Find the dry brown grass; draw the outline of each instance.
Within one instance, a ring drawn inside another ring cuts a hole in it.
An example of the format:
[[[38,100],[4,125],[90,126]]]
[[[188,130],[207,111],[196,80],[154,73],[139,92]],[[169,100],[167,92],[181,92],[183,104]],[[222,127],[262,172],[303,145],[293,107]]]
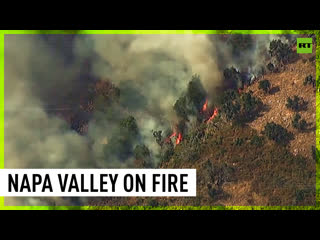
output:
[[[258,88],[258,82],[248,87],[246,91],[252,90],[255,96],[260,97],[263,103],[267,106],[268,110],[260,117],[248,125],[260,132],[262,131],[267,123],[272,121],[283,126],[295,134],[295,138],[290,143],[290,151],[295,154],[300,154],[307,157],[311,157],[311,146],[315,145],[316,107],[316,97],[314,89],[311,85],[304,86],[303,83],[306,77],[310,74],[315,78],[316,70],[314,64],[308,61],[304,63],[302,58],[298,62],[284,66],[287,68],[284,72],[265,75],[263,79],[268,79],[272,85],[271,92],[274,91],[274,94],[265,94],[260,90]],[[299,114],[310,124],[309,131],[301,132],[293,128],[291,122],[295,113],[286,107],[287,100],[288,96],[292,98],[295,95],[301,97],[308,102],[308,110],[299,112]],[[280,91],[276,91],[278,87]]]

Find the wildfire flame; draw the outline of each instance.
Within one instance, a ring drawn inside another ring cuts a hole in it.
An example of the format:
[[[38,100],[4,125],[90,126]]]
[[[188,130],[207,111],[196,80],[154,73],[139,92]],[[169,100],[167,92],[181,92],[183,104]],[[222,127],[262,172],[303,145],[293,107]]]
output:
[[[207,121],[207,123],[213,120],[218,114],[218,108],[215,108],[212,115],[211,116]]]
[[[180,133],[179,132],[178,137],[176,132],[172,133],[166,140],[166,142],[170,142],[168,141],[172,140],[170,139],[177,136],[176,140],[176,145],[180,144],[182,140],[182,134]]]
[[[207,110],[208,104],[208,100],[207,98],[202,108],[202,112],[205,112]]]
[[[171,138],[176,136],[176,133],[174,133],[176,132],[172,133],[169,137],[170,140]]]
[[[177,138],[176,141],[176,145],[178,145],[182,140],[182,135],[183,134],[179,133]]]
[[[182,140],[182,134],[180,133],[177,134],[177,132],[173,132],[165,141],[167,142],[172,141],[170,140],[174,137],[176,137],[176,140],[175,141],[176,145],[180,144]],[[218,114],[218,108],[215,108],[212,115],[210,117],[206,122],[208,123],[214,119]],[[208,100],[207,98],[202,108],[202,111],[203,113],[207,111],[208,109]]]

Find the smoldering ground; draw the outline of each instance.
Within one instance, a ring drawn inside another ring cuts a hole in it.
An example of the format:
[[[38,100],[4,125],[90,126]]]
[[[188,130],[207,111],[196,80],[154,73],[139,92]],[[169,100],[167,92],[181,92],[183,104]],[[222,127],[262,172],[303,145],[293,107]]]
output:
[[[172,129],[178,120],[173,108],[176,101],[186,90],[188,83],[194,74],[199,74],[203,86],[207,93],[209,100],[217,95],[216,89],[223,82],[223,69],[230,65],[243,69],[248,68],[255,69],[258,64],[262,64],[267,55],[264,48],[272,39],[269,35],[258,36],[251,46],[235,57],[232,47],[217,36],[209,35],[6,35],[5,41],[5,168],[87,168],[134,167],[132,150],[136,144],[145,144],[150,150],[155,166],[159,160],[157,156],[159,148],[152,134],[152,130],[161,130]],[[88,87],[97,80],[109,79],[121,91],[118,101],[110,103],[106,109],[95,108],[91,113],[79,113],[81,103],[89,100]],[[135,117],[139,133],[127,143],[126,154],[118,154],[124,151],[123,144],[119,144],[119,121],[131,115]],[[82,135],[73,129],[67,119],[69,115],[83,119],[87,125],[87,133]],[[38,201],[40,199],[8,198],[5,204],[49,204],[48,200]],[[82,204],[87,200],[83,199],[79,202]],[[105,150],[112,147],[113,151]]]

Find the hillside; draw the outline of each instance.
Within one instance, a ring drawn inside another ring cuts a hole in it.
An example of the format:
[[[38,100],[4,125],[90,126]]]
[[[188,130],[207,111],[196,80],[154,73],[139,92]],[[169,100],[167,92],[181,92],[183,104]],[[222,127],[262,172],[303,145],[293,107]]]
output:
[[[304,79],[310,74],[315,77],[315,63],[301,58],[297,62],[286,65],[284,70],[279,73],[269,73],[258,79],[242,92],[252,91],[253,95],[260,98],[264,105],[263,111],[251,122],[244,126],[235,125],[228,121],[224,117],[219,115],[210,124],[202,123],[186,135],[181,143],[175,147],[174,154],[169,161],[161,163],[160,168],[197,168],[197,198],[106,198],[93,202],[93,205],[117,205],[186,206],[209,206],[218,205],[225,206],[236,205],[240,206],[297,205],[315,205],[315,161],[312,157],[311,146],[315,145],[315,91],[312,85],[303,85]],[[291,123],[294,113],[286,107],[287,98],[297,95],[308,102],[307,109],[298,113],[309,123],[307,130],[301,132],[293,128]],[[272,121],[281,125],[294,135],[288,146],[282,146],[266,138],[262,133],[265,125]],[[259,83],[264,79],[268,79],[271,84],[271,90],[268,95],[258,89]],[[261,139],[262,144],[257,143],[256,139]]]
[[[283,126],[294,133],[295,137],[289,144],[290,151],[294,154],[300,154],[306,157],[312,158],[310,148],[315,145],[315,138],[316,134],[315,130],[316,124],[316,114],[315,110],[316,106],[316,100],[315,89],[310,85],[303,86],[303,83],[306,77],[311,74],[315,79],[316,72],[315,65],[315,61],[311,62],[307,59],[311,56],[307,56],[294,63],[286,65],[284,71],[280,73],[273,73],[265,75],[262,79],[268,79],[271,84],[271,94],[265,94],[260,90],[258,88],[258,83],[253,84],[247,88],[247,91],[252,90],[255,96],[259,97],[267,107],[268,110],[263,113],[263,115],[248,125],[259,132],[261,132],[266,123],[272,121]],[[308,104],[306,110],[298,112],[302,118],[306,120],[309,125],[307,131],[302,132],[293,128],[291,122],[294,116],[294,112],[290,110],[286,107],[287,97],[292,97],[295,95],[302,97]]]

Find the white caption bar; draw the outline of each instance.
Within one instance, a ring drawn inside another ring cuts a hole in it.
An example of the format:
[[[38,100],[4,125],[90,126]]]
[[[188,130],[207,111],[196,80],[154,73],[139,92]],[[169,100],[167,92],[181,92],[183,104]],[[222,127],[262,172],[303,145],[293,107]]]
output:
[[[71,197],[82,196],[151,196],[157,197],[164,196],[196,196],[196,169],[0,169],[0,196],[9,196],[40,197],[67,196]]]

